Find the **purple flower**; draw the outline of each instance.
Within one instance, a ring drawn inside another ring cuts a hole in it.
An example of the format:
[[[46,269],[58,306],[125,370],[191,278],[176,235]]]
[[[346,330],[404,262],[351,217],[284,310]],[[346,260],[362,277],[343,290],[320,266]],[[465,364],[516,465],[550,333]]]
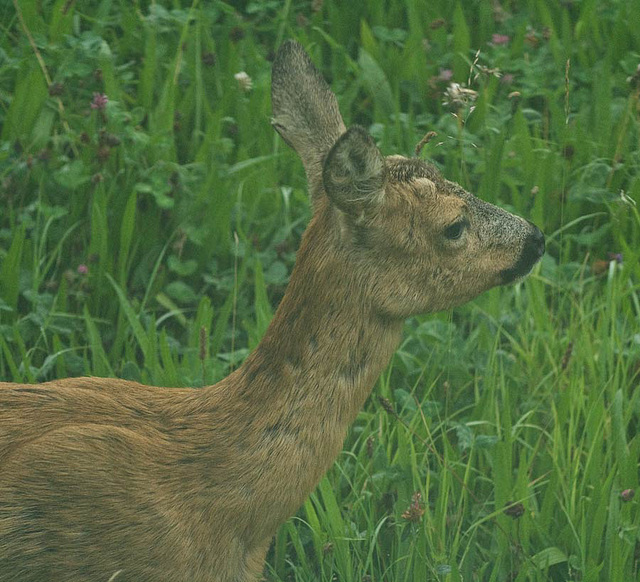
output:
[[[77,270],[78,274],[82,275],[86,275],[88,273],[88,269],[87,265],[83,264],[79,264],[81,265],[78,265]]]
[[[501,84],[505,85],[509,85],[513,83],[514,79],[514,75],[510,73],[506,73],[501,77],[500,82]]]
[[[618,264],[622,264],[623,262],[623,257],[622,253],[611,253],[611,252],[607,254],[609,261],[614,261],[618,263]]]
[[[429,79],[429,85],[435,90],[439,90],[440,85],[443,83],[447,84],[450,83],[453,77],[453,71],[450,69],[444,69],[440,68],[438,76],[434,76]]]
[[[632,489],[626,489],[621,492],[621,497],[624,502],[628,502],[632,500],[633,499],[635,495],[635,491]]]
[[[101,94],[97,92],[93,92],[93,98],[90,105],[91,109],[100,110],[104,110],[108,102],[108,98],[106,94]]]
[[[525,512],[525,506],[520,502],[508,502],[503,512],[514,519],[517,519],[523,516]]]
[[[507,35],[495,33],[492,36],[491,44],[496,46],[501,45],[505,45],[509,43],[510,39],[511,38]]]

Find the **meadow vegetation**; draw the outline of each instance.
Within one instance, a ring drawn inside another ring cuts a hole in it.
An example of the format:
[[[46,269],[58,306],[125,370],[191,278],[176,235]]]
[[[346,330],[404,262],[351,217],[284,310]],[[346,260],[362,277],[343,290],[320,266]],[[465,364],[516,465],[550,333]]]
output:
[[[202,386],[216,381],[238,366],[260,339],[285,288],[310,211],[302,165],[270,127],[270,64],[282,39],[298,38],[333,87],[347,123],[368,128],[385,154],[411,155],[426,132],[435,132],[420,153],[469,190],[535,222],[547,235],[547,255],[526,282],[490,291],[462,309],[408,320],[401,346],[351,430],[342,455],[300,512],[279,530],[264,575],[271,581],[545,581],[620,582],[640,579],[640,515],[637,501],[640,405],[640,0],[531,0],[523,1],[377,0],[149,1],[141,0],[16,0],[0,5],[0,381],[37,382],[72,375],[118,376],[160,386]]]

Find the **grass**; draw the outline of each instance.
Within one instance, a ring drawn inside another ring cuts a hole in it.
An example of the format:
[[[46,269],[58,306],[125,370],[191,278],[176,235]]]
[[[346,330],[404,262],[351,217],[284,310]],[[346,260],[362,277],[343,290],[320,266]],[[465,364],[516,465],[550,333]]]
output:
[[[548,253],[534,274],[516,287],[494,290],[454,312],[408,320],[402,345],[349,434],[343,454],[298,514],[281,528],[270,551],[266,574],[269,580],[409,581],[624,581],[640,579],[640,523],[638,503],[629,492],[638,489],[640,398],[640,213],[640,4],[639,0],[488,2],[430,0],[237,2],[22,0],[0,8],[0,380],[32,382],[79,374],[125,377],[156,385],[207,385],[225,376],[257,344],[284,289],[309,212],[302,165],[269,128],[270,59],[281,39],[300,39],[336,91],[346,122],[367,126],[385,152],[410,155],[426,131],[438,132],[420,154],[438,164],[449,179],[536,222],[547,234]],[[478,92],[474,103],[444,105],[446,88],[454,80]],[[234,76],[245,70],[253,85],[245,91]],[[95,93],[109,98],[103,109]]]

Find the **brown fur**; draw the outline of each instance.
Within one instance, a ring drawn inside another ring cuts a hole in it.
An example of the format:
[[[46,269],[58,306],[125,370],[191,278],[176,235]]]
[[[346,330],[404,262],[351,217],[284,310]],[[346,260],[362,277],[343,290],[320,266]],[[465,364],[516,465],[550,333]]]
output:
[[[432,165],[398,156],[383,158],[372,139],[360,128],[345,129],[332,94],[298,43],[286,42],[277,57],[273,75],[274,125],[304,161],[314,199],[314,215],[303,238],[288,290],[259,346],[240,368],[219,383],[200,390],[156,388],[116,379],[72,378],[34,386],[0,383],[0,582],[84,581],[155,582],[249,582],[259,579],[266,551],[277,527],[297,510],[339,453],[347,429],[397,346],[405,316],[448,308],[468,300],[487,289],[525,275],[543,252],[543,235],[527,222],[477,199],[444,178]]]

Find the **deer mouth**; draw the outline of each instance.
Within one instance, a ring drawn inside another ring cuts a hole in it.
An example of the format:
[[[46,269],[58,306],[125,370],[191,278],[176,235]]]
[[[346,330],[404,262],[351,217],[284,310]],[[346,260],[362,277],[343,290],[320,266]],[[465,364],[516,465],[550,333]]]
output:
[[[505,285],[512,283],[526,276],[543,255],[545,251],[545,238],[543,233],[534,225],[532,225],[533,229],[526,239],[521,253],[515,265],[501,272],[502,284]]]

